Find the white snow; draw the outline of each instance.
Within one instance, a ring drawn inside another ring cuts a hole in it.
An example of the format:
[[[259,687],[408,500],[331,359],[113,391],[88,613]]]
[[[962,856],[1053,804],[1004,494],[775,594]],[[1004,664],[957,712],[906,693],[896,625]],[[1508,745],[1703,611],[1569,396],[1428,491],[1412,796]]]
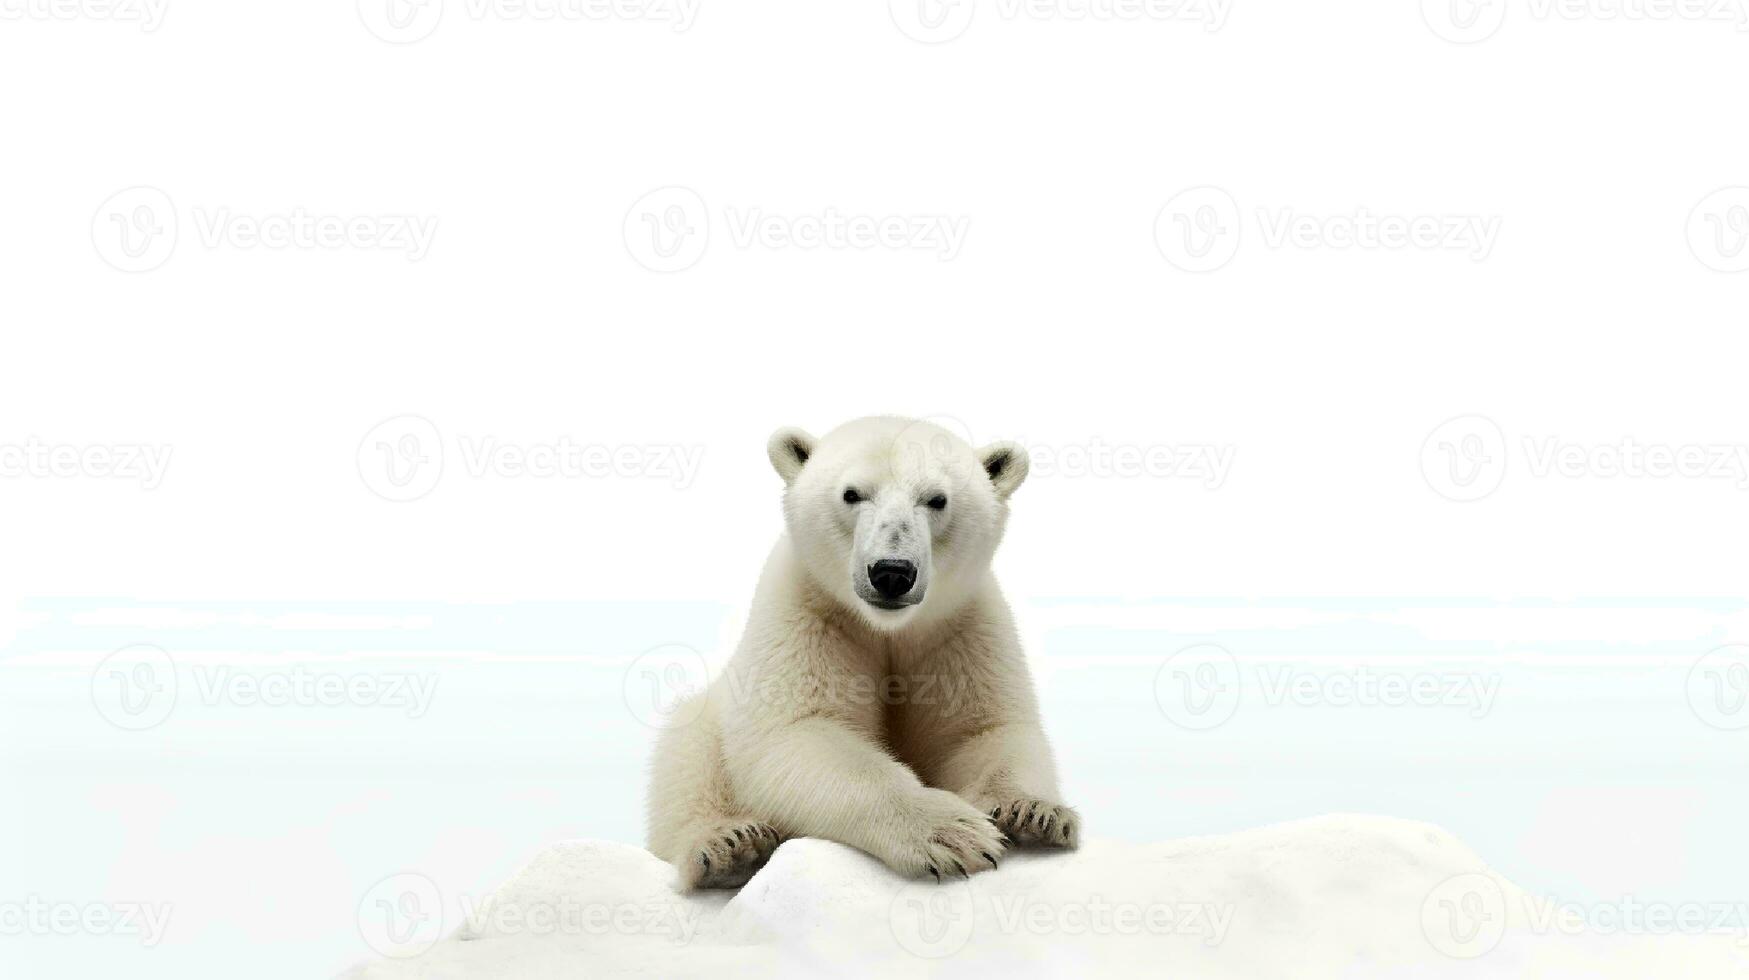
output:
[[[1231,834],[1140,845],[1093,840],[1076,853],[1012,852],[997,870],[942,884],[905,882],[859,851],[817,839],[790,840],[740,893],[678,894],[671,869],[641,848],[598,841],[570,841],[549,847],[482,903],[454,902],[442,941],[409,944],[347,975],[358,979],[455,978],[814,976],[928,976],[989,977],[1131,975],[1240,978],[1354,976],[1729,977],[1749,970],[1749,947],[1740,931],[1671,935],[1674,925],[1595,905],[1558,912],[1491,871],[1479,857],[1437,826],[1383,817],[1326,816]]]

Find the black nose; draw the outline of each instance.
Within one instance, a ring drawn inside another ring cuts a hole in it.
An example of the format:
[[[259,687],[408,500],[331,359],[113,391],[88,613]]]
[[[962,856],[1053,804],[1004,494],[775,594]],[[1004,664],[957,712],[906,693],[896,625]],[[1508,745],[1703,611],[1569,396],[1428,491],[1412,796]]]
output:
[[[895,600],[909,592],[916,581],[917,569],[912,562],[900,560],[878,560],[868,567],[869,582],[881,596],[888,600]]]

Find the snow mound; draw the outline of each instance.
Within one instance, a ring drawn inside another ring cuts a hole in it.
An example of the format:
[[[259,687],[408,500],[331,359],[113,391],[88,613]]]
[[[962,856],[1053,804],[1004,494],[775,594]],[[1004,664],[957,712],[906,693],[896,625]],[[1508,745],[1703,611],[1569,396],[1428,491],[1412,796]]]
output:
[[[1749,948],[1726,936],[1661,936],[1561,929],[1544,904],[1491,871],[1478,856],[1436,826],[1384,817],[1326,816],[1231,834],[1142,845],[1090,841],[1078,853],[1012,852],[999,869],[939,884],[901,881],[873,858],[841,845],[814,839],[789,840],[739,893],[678,893],[671,868],[639,848],[597,841],[569,841],[550,847],[476,908],[462,910],[450,936],[410,957],[381,959],[352,971],[354,978],[717,977],[728,975],[946,976],[1133,975],[1200,977],[1738,976],[1749,967]]]

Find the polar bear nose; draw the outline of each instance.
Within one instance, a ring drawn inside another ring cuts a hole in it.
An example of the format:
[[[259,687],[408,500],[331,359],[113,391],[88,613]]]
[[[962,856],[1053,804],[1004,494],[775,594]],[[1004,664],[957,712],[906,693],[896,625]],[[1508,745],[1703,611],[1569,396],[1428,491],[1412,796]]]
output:
[[[886,600],[895,600],[909,592],[915,583],[917,575],[917,568],[911,561],[884,559],[875,562],[867,568],[870,584]]]

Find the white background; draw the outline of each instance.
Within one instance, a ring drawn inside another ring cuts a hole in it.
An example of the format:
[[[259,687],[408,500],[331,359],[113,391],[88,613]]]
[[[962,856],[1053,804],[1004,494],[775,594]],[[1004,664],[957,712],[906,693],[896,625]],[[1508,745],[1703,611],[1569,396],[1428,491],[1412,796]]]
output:
[[[451,888],[484,889],[545,841],[568,835],[638,840],[644,727],[627,718],[618,684],[629,657],[671,642],[720,656],[781,520],[765,436],[878,412],[939,417],[978,440],[1019,439],[1051,459],[1112,447],[1230,452],[1223,481],[1154,473],[1040,472],[1021,490],[998,570],[1028,633],[1070,788],[1098,832],[1147,840],[1349,808],[1442,821],[1520,881],[1713,901],[1746,867],[1720,788],[1741,781],[1746,733],[1704,726],[1683,706],[1682,677],[1709,648],[1746,641],[1744,331],[1749,225],[1749,38],[1736,5],[1705,8],[1406,3],[1343,6],[1251,0],[1210,7],[875,3],[702,5],[682,31],[666,7],[567,10],[447,1],[395,31],[376,0],[268,5],[171,0],[148,30],[133,6],[0,0],[5,180],[0,186],[0,542],[0,704],[15,795],[0,820],[0,901],[173,901],[176,924],[151,951],[116,936],[0,935],[0,955],[47,977],[113,966],[144,977],[215,969],[251,947],[284,950],[262,974],[329,972],[367,955],[352,913],[372,881],[413,867]],[[1318,714],[1228,746],[1119,709],[1179,645],[1238,644],[1261,628],[1282,656],[1505,656],[1536,706],[1474,739],[1420,713]],[[146,732],[117,731],[93,707],[93,669],[112,649],[141,642],[165,648],[179,665],[327,663],[342,674],[428,653],[456,710],[422,718],[199,705]],[[658,470],[579,477],[470,473],[466,448],[485,438],[523,451],[557,443],[700,454],[690,480]],[[823,215],[962,224],[959,248],[793,246],[737,234],[751,212],[793,233]],[[428,248],[253,244],[237,236],[295,214],[435,226]],[[1345,246],[1341,220],[1366,215],[1498,227],[1489,249]],[[385,500],[380,450],[412,425],[443,473],[417,500]],[[171,454],[157,486],[86,461],[63,473],[31,453],[140,447]],[[1724,475],[1618,473],[1626,442],[1704,460]],[[1521,779],[1440,795],[1446,775],[1531,758]],[[642,238],[680,204],[682,270]],[[1184,256],[1179,218],[1216,235],[1217,269]],[[115,219],[161,229],[140,258],[125,253]],[[1309,240],[1270,241],[1283,214],[1322,223]],[[1342,631],[1308,647],[1294,630],[1335,610]],[[1408,772],[1435,788],[1394,808]],[[1323,746],[1316,760],[1283,761],[1282,744]],[[1623,857],[1624,833],[1668,846]],[[1367,633],[1407,606],[1403,634]],[[1580,848],[1563,828],[1611,825]],[[1551,444],[1577,462],[1538,471]]]

